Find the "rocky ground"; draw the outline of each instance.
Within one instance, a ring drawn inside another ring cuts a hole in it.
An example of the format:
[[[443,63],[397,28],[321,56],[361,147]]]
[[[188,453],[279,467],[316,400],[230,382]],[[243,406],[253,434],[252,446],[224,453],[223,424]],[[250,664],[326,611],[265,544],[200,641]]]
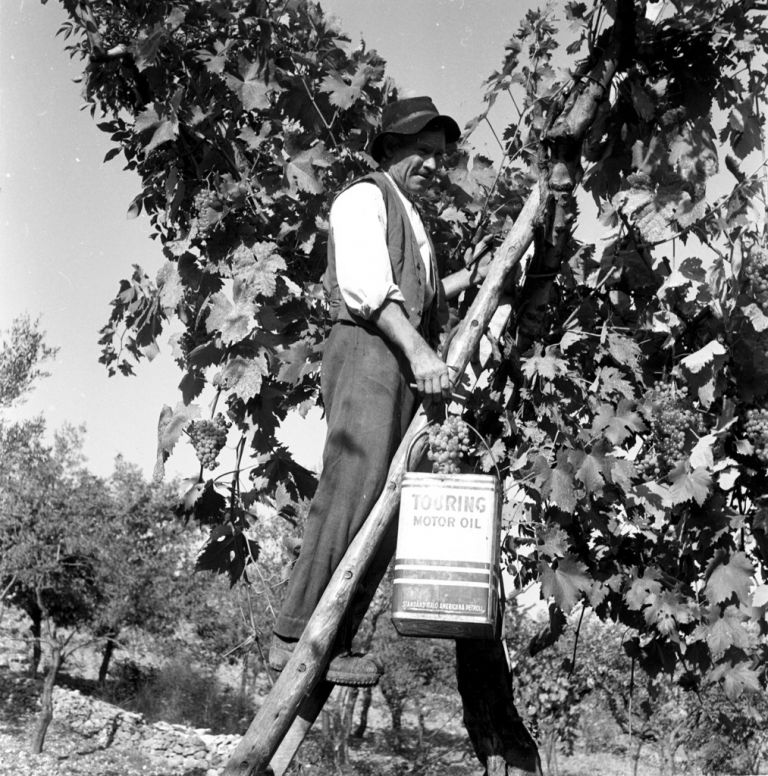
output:
[[[34,728],[40,685],[18,672],[0,667],[0,776],[213,776],[219,772],[227,753],[237,740],[237,736],[214,736],[202,731],[161,722],[149,724],[141,717],[68,688],[56,688],[54,695],[54,720],[50,726],[43,755],[30,755],[29,746]],[[464,737],[442,729],[429,732],[430,740],[417,746],[409,730],[398,743],[386,730],[372,728],[363,739],[350,745],[346,762],[338,762],[319,729],[301,749],[301,769],[293,769],[305,776],[329,776],[329,769],[345,776],[396,776],[412,773],[418,759],[422,767],[421,773],[445,776],[465,776],[479,771],[467,749]]]

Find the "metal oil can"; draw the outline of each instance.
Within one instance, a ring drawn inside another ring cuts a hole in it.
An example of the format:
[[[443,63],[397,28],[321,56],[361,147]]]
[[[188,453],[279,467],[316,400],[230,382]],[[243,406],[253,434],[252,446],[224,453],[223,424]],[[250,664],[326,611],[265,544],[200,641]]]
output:
[[[402,483],[397,545],[394,564],[393,622],[401,635],[454,638],[496,638],[500,627],[500,606],[499,545],[501,510],[501,488],[498,478],[491,475],[458,474],[405,473]]]

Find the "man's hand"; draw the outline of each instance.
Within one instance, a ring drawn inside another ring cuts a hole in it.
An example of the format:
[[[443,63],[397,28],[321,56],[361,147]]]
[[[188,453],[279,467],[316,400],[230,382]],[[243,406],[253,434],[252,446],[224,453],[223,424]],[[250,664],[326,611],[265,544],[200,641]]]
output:
[[[427,399],[437,401],[451,397],[451,383],[448,366],[442,361],[408,320],[400,304],[390,300],[370,319],[383,334],[403,352],[411,367],[418,392]]]
[[[420,394],[429,399],[437,401],[450,398],[452,388],[448,366],[424,342],[424,347],[419,349],[409,359],[416,383],[416,387]]]

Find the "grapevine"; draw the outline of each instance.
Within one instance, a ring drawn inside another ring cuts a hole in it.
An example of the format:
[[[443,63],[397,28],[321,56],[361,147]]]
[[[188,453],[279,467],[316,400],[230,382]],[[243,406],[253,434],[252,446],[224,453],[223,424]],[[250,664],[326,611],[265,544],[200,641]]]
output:
[[[452,474],[460,472],[460,461],[470,453],[471,449],[468,424],[460,418],[455,416],[450,416],[441,424],[432,424],[429,429],[429,443],[428,458],[432,463],[433,473]]]
[[[768,465],[768,410],[749,409],[746,414],[745,429],[746,436],[753,445],[755,453],[763,465]]]
[[[211,470],[216,468],[218,455],[225,444],[228,430],[232,424],[219,412],[213,420],[205,420],[193,421],[187,430],[197,456],[202,466]]]
[[[692,435],[700,435],[703,430],[703,424],[687,396],[687,391],[670,383],[656,382],[649,393],[645,411],[646,419],[650,428],[642,455],[638,462],[638,467],[645,476],[656,479],[665,475],[681,460],[686,457],[688,445]]]

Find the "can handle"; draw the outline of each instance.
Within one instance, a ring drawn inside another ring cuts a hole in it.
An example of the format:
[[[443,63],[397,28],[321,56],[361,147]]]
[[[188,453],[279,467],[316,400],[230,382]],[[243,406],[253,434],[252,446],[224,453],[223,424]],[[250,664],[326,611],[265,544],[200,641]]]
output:
[[[409,473],[410,469],[410,459],[414,446],[418,439],[428,433],[429,426],[427,425],[416,433],[411,440],[406,450],[404,462],[404,470]]]

